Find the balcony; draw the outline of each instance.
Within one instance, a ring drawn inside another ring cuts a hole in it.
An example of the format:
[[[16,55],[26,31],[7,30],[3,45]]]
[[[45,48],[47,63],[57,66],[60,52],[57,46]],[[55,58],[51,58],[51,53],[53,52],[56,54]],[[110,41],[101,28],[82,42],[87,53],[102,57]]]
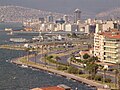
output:
[[[101,46],[99,44],[95,43],[95,46]]]
[[[116,51],[105,50],[104,51],[104,52],[113,53],[119,53],[115,50]]]
[[[110,43],[114,43],[115,44],[119,42],[111,41],[105,41],[103,42]]]
[[[117,59],[119,57],[117,55],[115,56],[104,55],[104,57],[113,59]]]
[[[104,47],[114,48],[118,48],[118,46],[116,45],[104,45]]]
[[[116,60],[104,60],[104,62],[111,63],[116,63]]]

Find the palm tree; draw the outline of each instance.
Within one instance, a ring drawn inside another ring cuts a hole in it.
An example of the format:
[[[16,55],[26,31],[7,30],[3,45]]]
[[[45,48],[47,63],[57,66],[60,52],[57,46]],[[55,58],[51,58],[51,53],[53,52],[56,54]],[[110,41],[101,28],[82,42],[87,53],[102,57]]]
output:
[[[48,59],[48,55],[46,53],[44,56],[44,63],[46,67],[47,63],[46,60]]]
[[[98,58],[92,57],[90,58],[87,60],[86,59],[84,64],[86,64],[85,70],[88,71],[89,77],[91,77],[92,80],[92,76],[94,78],[97,73],[99,67],[100,66],[95,63],[97,59]]]
[[[119,73],[120,65],[119,67],[120,64],[117,60],[116,62],[117,68],[115,74],[116,80],[116,84],[118,85],[116,85],[118,90],[120,90],[120,75],[119,77],[120,71]]]
[[[71,61],[72,63],[75,59],[74,55],[72,53],[71,56],[69,60],[69,65],[71,65]]]
[[[30,51],[29,53],[30,49],[31,48],[25,48],[25,50],[27,53],[27,60],[29,63],[29,55]]]
[[[37,61],[36,60],[37,54],[38,56],[38,51],[39,47],[38,46],[35,48],[33,49],[37,49],[36,50],[34,54],[35,58],[35,64]]]
[[[103,83],[105,83],[106,78],[106,74],[107,68],[103,68]]]
[[[41,57],[42,57],[44,49],[44,45],[42,45],[41,50]]]
[[[118,78],[119,74],[118,76],[119,72],[118,69],[116,69],[114,70],[115,74],[115,86],[117,89],[118,85]]]
[[[97,73],[99,66],[97,64],[90,62],[89,61],[86,65],[85,70],[88,71],[89,76],[92,80],[94,78]]]

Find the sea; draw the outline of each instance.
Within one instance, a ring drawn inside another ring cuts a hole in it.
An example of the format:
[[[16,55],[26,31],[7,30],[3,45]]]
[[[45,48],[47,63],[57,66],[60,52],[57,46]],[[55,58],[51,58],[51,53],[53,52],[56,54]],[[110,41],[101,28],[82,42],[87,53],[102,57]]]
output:
[[[0,49],[0,90],[29,90],[33,88],[40,87],[53,86],[61,84],[64,84],[69,86],[74,90],[95,90],[95,89],[89,86],[77,81],[66,78],[61,76],[44,71],[31,68],[23,68],[17,65],[11,63],[11,61],[12,59],[20,57],[25,55],[26,54],[25,51],[20,51],[4,49]],[[18,29],[22,27],[21,23],[20,25],[15,23],[0,23],[0,44],[10,44],[9,39],[12,37],[24,37],[26,36],[13,36],[7,35],[7,34],[4,30],[4,28],[16,28],[18,27]],[[26,37],[27,39],[28,37],[28,36]],[[21,24],[21,27],[18,26],[20,26]],[[30,38],[33,36],[29,37]]]

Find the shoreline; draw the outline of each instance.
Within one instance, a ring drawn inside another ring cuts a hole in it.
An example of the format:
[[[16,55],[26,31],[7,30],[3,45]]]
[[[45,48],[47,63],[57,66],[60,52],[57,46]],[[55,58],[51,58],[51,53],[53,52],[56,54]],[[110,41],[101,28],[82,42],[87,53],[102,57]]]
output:
[[[94,87],[98,90],[111,90],[109,89],[102,88],[104,87],[104,85],[96,82],[92,80],[89,80],[85,78],[80,77],[75,75],[60,71],[53,69],[43,66],[39,66],[35,64],[36,65],[32,64],[29,64],[26,66],[31,67],[35,69],[43,70],[48,72],[56,74],[64,77],[69,78],[73,80],[75,80],[79,82],[87,85],[91,87]],[[11,63],[18,65],[22,65],[25,64],[23,65],[27,64],[25,63],[20,62],[18,58],[16,59],[11,60]]]

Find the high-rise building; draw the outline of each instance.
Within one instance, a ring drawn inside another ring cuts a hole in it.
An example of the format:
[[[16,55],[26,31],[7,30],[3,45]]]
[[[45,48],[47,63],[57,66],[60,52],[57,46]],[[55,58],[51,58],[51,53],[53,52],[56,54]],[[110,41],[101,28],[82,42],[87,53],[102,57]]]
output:
[[[44,23],[45,19],[42,17],[39,18],[40,23]]]
[[[103,32],[97,33],[95,33],[94,40],[94,55],[97,56],[98,56],[99,60],[103,62],[107,62],[114,63],[120,62],[120,31],[116,30],[112,30],[110,31]]]
[[[81,11],[78,9],[77,8],[74,12],[74,23],[77,23],[78,19],[79,21],[81,17]]]
[[[65,23],[68,23],[69,22],[69,18],[68,15],[64,15],[63,18],[65,21]]]
[[[70,31],[74,32],[79,31],[79,26],[75,24],[66,24],[65,27],[65,31]]]
[[[54,18],[52,14],[51,13],[48,17],[47,15],[47,22],[52,23],[54,22]]]

